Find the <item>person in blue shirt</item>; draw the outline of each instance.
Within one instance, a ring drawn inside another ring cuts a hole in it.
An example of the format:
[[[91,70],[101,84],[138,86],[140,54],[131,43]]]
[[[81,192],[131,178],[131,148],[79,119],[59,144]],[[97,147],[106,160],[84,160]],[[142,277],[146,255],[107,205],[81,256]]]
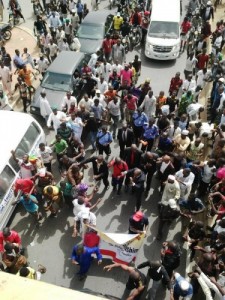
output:
[[[38,221],[42,219],[42,217],[41,213],[38,212],[39,208],[38,206],[38,202],[35,196],[31,195],[27,193],[26,193],[17,200],[12,203],[12,205],[16,205],[18,203],[22,203],[27,212],[35,216],[37,220]]]
[[[155,140],[159,135],[159,131],[158,127],[155,123],[155,119],[153,118],[152,117],[149,121],[149,124],[144,125],[143,128],[144,130],[142,139],[143,141],[141,150],[144,152],[146,149],[147,147],[147,151],[151,151],[152,148]]]
[[[108,157],[111,153],[110,144],[112,143],[113,137],[112,139],[112,134],[108,131],[107,130],[107,126],[102,126],[102,129],[98,131],[97,135],[96,144],[97,147],[99,152],[99,155],[102,155],[104,151]]]
[[[81,0],[78,0],[77,3],[76,7],[77,9],[77,13],[79,17],[79,23],[81,24],[83,16],[84,5],[81,3]]]
[[[92,259],[92,254],[96,254],[98,262],[98,264],[99,266],[102,262],[102,255],[101,255],[99,247],[95,247],[91,248],[87,247],[82,244],[78,244],[80,245],[75,245],[73,248],[71,259],[72,259],[72,264],[81,266],[80,267],[80,269],[77,274],[78,275],[80,280],[84,279],[86,277],[86,273],[87,273],[91,265]]]
[[[178,273],[176,271],[174,274],[174,284],[172,293],[173,295],[173,299],[175,300],[179,300],[181,296],[182,297],[187,300],[192,298],[193,294],[193,288],[191,284],[183,277]]]
[[[172,151],[173,146],[173,142],[168,136],[168,134],[164,132],[160,137],[159,140],[157,152],[160,155],[162,155],[171,151]]]
[[[143,126],[148,124],[148,119],[147,115],[143,112],[141,108],[139,107],[133,114],[132,118],[133,120],[133,129],[136,141],[136,143],[137,143],[141,136],[143,132]]]

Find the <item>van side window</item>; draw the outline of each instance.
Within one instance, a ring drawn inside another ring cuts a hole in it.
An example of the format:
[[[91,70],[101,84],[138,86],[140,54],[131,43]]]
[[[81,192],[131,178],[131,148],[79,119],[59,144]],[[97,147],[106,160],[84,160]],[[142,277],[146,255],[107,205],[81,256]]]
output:
[[[13,182],[15,175],[13,171],[10,167],[11,166],[6,165],[1,174],[0,175],[0,204],[3,199],[6,193],[10,187]]]
[[[24,136],[20,142],[15,150],[16,154],[16,155],[18,158],[22,158],[23,155],[29,153],[31,150],[37,138],[40,134],[40,131],[36,124],[33,121],[30,126],[26,132]],[[19,167],[12,157],[11,157],[9,161],[9,163],[17,172],[19,171]]]

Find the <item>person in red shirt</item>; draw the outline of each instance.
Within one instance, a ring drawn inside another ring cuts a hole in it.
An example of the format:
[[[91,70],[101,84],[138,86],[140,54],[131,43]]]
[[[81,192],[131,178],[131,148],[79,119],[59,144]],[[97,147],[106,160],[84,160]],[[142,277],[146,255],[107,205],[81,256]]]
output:
[[[132,120],[132,116],[135,111],[136,111],[137,107],[138,98],[132,95],[133,94],[128,94],[128,95],[124,97],[124,103],[126,103],[125,114],[127,123],[130,124]]]
[[[208,69],[207,68],[208,63],[209,59],[209,56],[206,54],[207,50],[208,49],[203,49],[201,53],[197,55],[197,59],[198,61],[196,67],[197,65],[198,70]]]
[[[91,248],[96,247],[98,247],[100,242],[100,238],[96,231],[91,229],[91,230],[85,233],[83,242],[84,246]]]
[[[138,26],[141,25],[142,21],[142,17],[138,10],[137,6],[135,9],[135,10],[130,19],[130,23],[134,26]]]
[[[18,195],[18,191],[20,191],[24,194],[27,193],[31,194],[34,189],[34,182],[30,179],[28,178],[24,179],[20,178],[22,179],[17,179],[14,186],[14,196],[16,197]]]
[[[169,92],[171,96],[173,92],[175,91],[177,95],[178,93],[178,92],[183,83],[183,81],[180,77],[180,72],[178,72],[174,75],[176,76],[172,78],[170,82]]]
[[[21,239],[19,235],[16,231],[10,229],[9,227],[5,227],[1,232],[0,230],[0,252],[3,253],[4,251],[4,246],[7,242],[12,243],[17,247],[19,248],[21,245]]]
[[[112,49],[112,40],[109,33],[106,35],[106,39],[103,40],[102,47],[105,58],[108,63],[111,55]]]
[[[187,17],[185,17],[184,20],[181,25],[181,37],[180,52],[184,51],[185,47],[187,42],[188,32],[189,31],[191,27],[191,23],[189,22]]]
[[[120,193],[125,175],[125,174],[122,173],[128,171],[128,166],[126,162],[117,157],[118,158],[113,159],[109,162],[108,167],[113,167],[112,178],[112,182],[113,190],[115,191],[118,185],[117,195],[120,195]]]
[[[85,75],[92,72],[91,68],[90,68],[86,62],[83,62],[83,66],[81,70],[82,76],[84,74]]]

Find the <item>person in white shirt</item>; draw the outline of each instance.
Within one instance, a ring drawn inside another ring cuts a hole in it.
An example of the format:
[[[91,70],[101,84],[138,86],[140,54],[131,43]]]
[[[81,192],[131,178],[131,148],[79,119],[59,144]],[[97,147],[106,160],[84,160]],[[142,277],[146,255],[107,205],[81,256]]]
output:
[[[195,79],[192,78],[192,74],[189,74],[187,79],[185,80],[184,80],[182,88],[183,92],[192,91],[194,93],[196,89],[196,83]]]
[[[89,59],[88,66],[92,69],[94,69],[97,61],[98,56],[97,53],[93,53],[91,56],[90,61]]]
[[[79,39],[76,37],[74,37],[71,44],[70,45],[70,50],[73,51],[79,52],[81,47],[81,45]]]
[[[69,112],[71,104],[71,102],[74,102],[75,103],[75,107],[77,107],[77,100],[73,95],[72,97],[71,92],[68,91],[66,94],[66,95],[63,100],[62,105],[62,111],[66,112],[67,113]]]
[[[179,126],[179,121],[174,120],[174,124],[171,124],[167,130],[168,136],[169,138],[173,139],[177,137],[179,135],[180,135],[182,130],[181,129]]]
[[[193,103],[189,104],[186,110],[188,115],[189,115],[190,122],[191,121],[200,121],[201,118],[199,118],[200,114],[200,113],[204,111],[204,106],[202,104],[198,103]]]
[[[169,175],[166,183],[164,188],[162,198],[160,204],[167,205],[168,205],[168,201],[171,199],[175,199],[176,200],[180,199],[180,186],[178,182],[173,175]]]
[[[60,16],[57,16],[55,11],[53,11],[49,19],[49,26],[51,30],[55,30],[56,29],[62,25],[60,20],[59,17]]]
[[[72,9],[71,12],[72,13],[71,18],[71,23],[73,31],[76,30],[77,30],[77,29],[79,25],[79,16],[77,14],[75,9]]]
[[[59,45],[58,46],[59,52],[64,51],[69,51],[70,50],[69,45],[66,38],[63,38],[62,42],[57,44]]]
[[[145,97],[144,100],[141,105],[140,107],[144,112],[147,116],[149,118],[153,117],[155,116],[156,108],[156,98],[153,94],[153,92],[151,89]]]
[[[46,97],[46,94],[45,89],[43,89],[40,94],[39,98],[40,104],[40,111],[41,115],[46,121],[47,122],[49,118],[49,116],[52,112],[52,110],[48,101]]]
[[[52,160],[53,158],[52,153],[52,149],[44,144],[45,143],[41,143],[40,142],[39,147],[36,152],[37,157],[42,161],[48,172],[52,172],[51,165]]]
[[[23,59],[25,64],[30,64],[33,69],[35,68],[33,59],[30,53],[29,53],[27,48],[26,47],[22,50],[24,51],[22,54],[22,59]]]
[[[4,109],[8,110],[9,107],[11,110],[13,110],[10,104],[9,104],[7,95],[3,92],[4,91],[0,89],[0,110],[6,110]]]
[[[211,71],[206,69],[206,68],[202,70],[200,70],[198,71],[196,75],[197,75],[197,83],[196,81],[197,86],[201,87],[201,90],[206,84],[206,82],[208,82],[211,76]]]
[[[48,43],[49,55],[51,59],[51,61],[55,61],[53,60],[55,59],[57,55],[58,49],[57,45],[54,43],[53,44],[53,40],[51,38],[49,45]]]
[[[67,121],[68,121],[68,127],[69,125],[71,129],[72,129],[74,137],[78,139],[79,140],[81,140],[81,136],[83,131],[83,129],[85,125],[79,115],[79,111],[77,114],[73,113],[72,113],[70,117]]]
[[[64,112],[60,111],[59,112],[55,106],[52,110],[52,112],[49,116],[47,123],[47,127],[50,128],[51,128],[51,123],[53,123],[53,127],[55,131],[56,135],[57,134],[57,130],[60,126],[60,124],[66,120],[66,114]]]
[[[184,68],[185,79],[187,79],[188,75],[190,74],[192,75],[193,73],[194,68],[195,70],[196,64],[198,61],[194,55],[194,53],[190,53],[186,61],[185,70]]]
[[[34,171],[34,167],[32,163],[29,160],[29,155],[27,154],[23,155],[22,159],[17,158],[16,155],[16,153],[13,149],[11,152],[13,159],[17,162],[20,167],[20,174],[22,179],[31,178],[33,176],[32,172]]]
[[[109,119],[112,119],[113,121],[113,126],[112,124],[113,132],[113,138],[115,138],[116,134],[116,130],[118,126],[118,124],[120,117],[120,99],[119,101],[117,97],[114,97],[114,99],[110,101],[107,107],[109,115]]]
[[[12,98],[12,91],[11,84],[12,80],[11,77],[12,79],[12,74],[9,68],[5,66],[3,62],[1,62],[0,67],[0,75],[4,90],[8,91],[10,97]]]
[[[225,101],[224,103],[225,99],[225,94],[224,89],[222,86],[220,89],[219,87],[220,99],[220,104],[218,108],[218,110],[222,110],[225,106]]]
[[[94,103],[92,99],[89,98],[87,94],[84,94],[83,98],[79,101],[78,106],[80,110],[81,105],[82,106],[86,107],[85,108],[85,110],[90,111],[91,107],[93,104]]]
[[[123,69],[123,66],[120,64],[119,63],[117,59],[116,62],[112,65],[111,69],[114,70],[118,71],[117,72],[117,74],[120,74]]]
[[[44,57],[42,53],[39,55],[40,57],[37,61],[37,67],[39,71],[42,76],[43,77],[49,65],[49,63],[47,59],[45,58]]]
[[[216,55],[216,49],[221,49],[222,40],[223,40],[222,34],[219,30],[217,33],[217,36],[213,44],[212,51],[213,54]]]
[[[100,64],[99,68],[101,75],[105,78],[103,79],[107,82],[109,81],[109,77],[111,73],[112,67],[112,65],[104,59],[103,58],[103,63]]]
[[[100,73],[100,77],[96,77],[92,75],[92,78],[97,81],[97,89],[101,92],[99,93],[104,94],[108,89],[108,84],[104,78],[105,77],[101,74]]]
[[[101,93],[99,89],[97,89],[95,93],[95,95],[93,99],[92,99],[94,103],[95,99],[99,99],[99,104],[102,105],[103,109],[106,109],[107,105],[107,102],[105,100],[105,96],[102,94]]]
[[[189,168],[184,168],[186,169],[182,169],[177,172],[176,171],[175,177],[178,182],[179,182],[180,186],[181,195],[181,199],[187,200],[192,188],[192,186],[195,176],[191,171]]]
[[[94,227],[96,226],[96,223],[97,219],[94,213],[90,212],[90,209],[87,207],[83,208],[82,209],[74,218],[74,228],[73,237],[76,237],[78,232],[77,229],[77,224],[79,221],[80,225],[80,234],[83,238],[85,234],[88,227],[84,225],[88,225]]]
[[[214,159],[210,159],[207,161],[205,161],[201,167],[202,167],[202,175],[198,190],[198,196],[201,197],[205,195],[207,193],[209,185],[210,185],[212,177],[215,175],[216,175],[216,160]]]

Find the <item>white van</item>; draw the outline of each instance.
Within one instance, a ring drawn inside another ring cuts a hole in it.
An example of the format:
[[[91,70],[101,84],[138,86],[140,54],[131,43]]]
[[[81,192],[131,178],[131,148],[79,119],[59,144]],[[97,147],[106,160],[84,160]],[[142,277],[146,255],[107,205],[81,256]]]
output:
[[[27,114],[11,111],[0,111],[0,139],[1,143],[0,152],[0,229],[2,229],[7,223],[12,213],[14,208],[11,204],[15,199],[13,191],[13,186],[17,178],[20,177],[19,169],[18,165],[12,157],[11,150],[15,150],[17,158],[21,158],[25,154],[34,154],[37,148],[41,142],[45,142],[45,135],[40,125],[34,118]]]
[[[147,34],[145,48],[145,55],[151,59],[164,60],[170,60],[175,59],[179,56],[180,42],[180,0],[153,0],[152,7],[152,11],[150,23]]]

